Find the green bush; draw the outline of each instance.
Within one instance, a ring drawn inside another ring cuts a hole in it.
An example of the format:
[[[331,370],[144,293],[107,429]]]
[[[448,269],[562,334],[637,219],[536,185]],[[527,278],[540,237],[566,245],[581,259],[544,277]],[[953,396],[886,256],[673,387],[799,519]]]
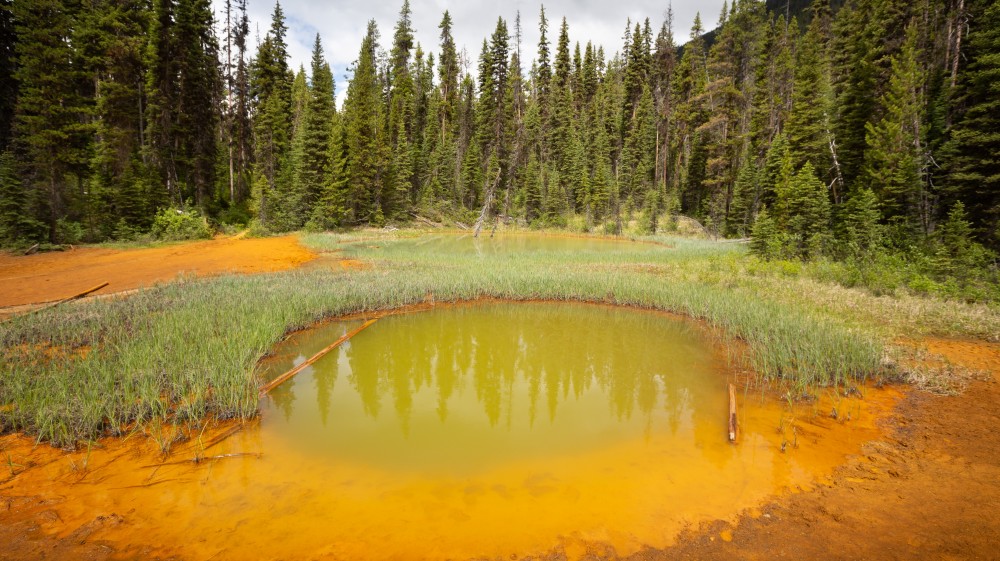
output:
[[[250,237],[266,237],[272,235],[273,233],[267,226],[257,218],[252,219],[248,225],[248,230],[247,235]]]
[[[150,234],[157,240],[172,241],[207,239],[212,237],[212,231],[206,219],[195,210],[189,210],[174,208],[165,208],[156,215]]]
[[[84,226],[78,222],[72,221],[65,219],[58,219],[56,226],[56,236],[59,243],[66,244],[78,244],[82,242],[84,237]]]

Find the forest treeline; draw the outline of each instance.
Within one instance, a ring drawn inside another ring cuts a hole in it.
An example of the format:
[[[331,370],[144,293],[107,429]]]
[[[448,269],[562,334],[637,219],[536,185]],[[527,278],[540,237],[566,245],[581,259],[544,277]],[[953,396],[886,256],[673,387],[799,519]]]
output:
[[[682,47],[675,41],[669,9],[662,21],[626,22],[619,51],[607,53],[540,9],[538,44],[523,45],[521,15],[511,23],[500,18],[472,61],[455,43],[448,11],[441,18],[439,45],[415,45],[409,0],[404,1],[391,37],[384,41],[374,21],[368,23],[341,109],[336,106],[334,77],[317,35],[309,68],[290,69],[285,17],[276,3],[270,28],[252,50],[246,0],[228,0],[218,22],[207,0],[0,0],[0,240],[63,243],[133,237],[142,232],[171,230],[194,211],[218,224],[249,224],[259,232],[378,225],[428,214],[465,222],[502,219],[543,226],[574,225],[615,234],[632,221],[653,232],[662,216],[693,216],[715,235],[754,238],[755,251],[770,257],[855,256],[878,248],[949,261],[944,267],[990,267],[989,249],[1000,245],[1000,3],[990,0],[837,0],[772,10],[761,0],[736,0],[722,8],[718,28],[707,37],[699,17]]]

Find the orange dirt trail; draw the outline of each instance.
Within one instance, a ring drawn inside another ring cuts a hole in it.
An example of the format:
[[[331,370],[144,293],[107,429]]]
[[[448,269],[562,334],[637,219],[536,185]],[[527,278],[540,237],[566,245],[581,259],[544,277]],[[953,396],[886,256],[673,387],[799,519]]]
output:
[[[225,238],[151,248],[121,250],[89,247],[66,251],[22,256],[0,253],[0,308],[53,301],[72,296],[105,282],[111,283],[94,294],[109,294],[170,281],[183,273],[204,276],[228,273],[259,273],[279,271],[294,268],[314,259],[316,254],[300,245],[296,236],[269,238]]]

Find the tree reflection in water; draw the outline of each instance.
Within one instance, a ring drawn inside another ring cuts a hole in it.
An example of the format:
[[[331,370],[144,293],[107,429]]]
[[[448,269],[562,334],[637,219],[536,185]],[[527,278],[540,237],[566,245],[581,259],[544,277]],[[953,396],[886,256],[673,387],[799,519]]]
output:
[[[713,351],[699,328],[659,313],[597,305],[531,303],[446,306],[434,311],[387,317],[320,361],[293,381],[273,392],[276,406],[301,438],[321,443],[339,456],[352,455],[410,466],[442,463],[477,464],[483,454],[490,461],[556,451],[570,451],[639,435],[648,438],[656,431],[689,431],[690,438],[699,439],[697,426],[724,418],[720,408],[723,380],[717,373]],[[303,341],[299,361],[354,325],[338,324],[316,332]],[[305,392],[315,392],[315,411],[307,402]]]

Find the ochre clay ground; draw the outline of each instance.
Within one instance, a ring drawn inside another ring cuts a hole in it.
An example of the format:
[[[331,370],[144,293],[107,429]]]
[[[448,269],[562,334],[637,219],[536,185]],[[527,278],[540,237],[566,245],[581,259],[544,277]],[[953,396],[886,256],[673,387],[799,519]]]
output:
[[[662,552],[647,552],[636,559],[755,560],[759,559],[866,560],[1000,560],[1000,354],[1000,345],[975,342],[931,340],[923,342],[930,352],[940,354],[953,363],[989,373],[989,379],[973,382],[961,396],[941,397],[912,390],[887,420],[885,438],[865,444],[862,455],[851,458],[833,477],[810,492],[782,497],[756,512],[745,513],[735,525],[720,523],[706,525],[684,535],[677,546]]]
[[[181,274],[204,276],[233,272],[242,273],[258,273],[278,271],[297,267],[315,258],[316,254],[300,245],[296,236],[267,238],[224,238],[160,247],[122,250],[90,247],[24,256],[0,252],[0,309],[52,301],[69,297],[106,282],[111,284],[93,294],[109,294],[174,280]]]
[[[884,420],[884,437],[865,444],[861,454],[853,457],[810,491],[780,496],[760,508],[742,514],[735,523],[713,522],[686,531],[673,548],[640,552],[629,559],[655,560],[810,559],[817,560],[1000,559],[1000,416],[1000,345],[971,341],[926,340],[920,343],[953,363],[988,374],[957,396],[941,397],[910,389],[891,415]],[[25,257],[0,256],[0,308],[60,299],[106,281],[113,283],[104,291],[117,292],[173,279],[182,272],[204,275],[236,271],[248,273],[288,269],[315,257],[292,237],[261,239],[223,239],[160,248],[131,250],[87,249]],[[146,559],[145,552],[87,538],[107,525],[122,524],[122,520],[100,517],[81,527],[52,534],[42,530],[58,524],[56,511],[30,496],[12,496],[0,476],[0,559]],[[613,551],[591,550],[556,552],[552,558],[614,559]]]

